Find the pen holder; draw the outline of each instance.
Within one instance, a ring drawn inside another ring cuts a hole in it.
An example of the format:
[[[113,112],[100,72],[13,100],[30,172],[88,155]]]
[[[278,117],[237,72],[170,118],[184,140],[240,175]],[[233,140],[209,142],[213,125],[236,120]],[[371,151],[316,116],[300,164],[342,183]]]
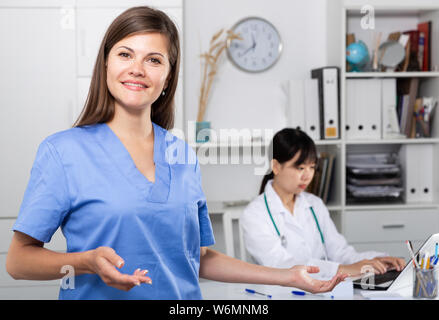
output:
[[[431,299],[437,297],[438,289],[437,272],[436,268],[425,269],[413,268],[413,298],[426,298]]]

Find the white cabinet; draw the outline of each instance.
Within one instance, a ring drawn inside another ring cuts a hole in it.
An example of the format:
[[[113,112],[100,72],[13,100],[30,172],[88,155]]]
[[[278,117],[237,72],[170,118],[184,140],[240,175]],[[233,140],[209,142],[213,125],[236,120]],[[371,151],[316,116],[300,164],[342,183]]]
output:
[[[405,247],[405,240],[417,240],[421,241],[427,239],[432,233],[436,233],[439,228],[439,221],[436,210],[426,209],[408,210],[404,208],[399,210],[389,210],[347,211],[344,221],[345,236],[348,242],[353,243],[359,243],[364,242],[366,238],[371,242],[389,242],[400,241],[402,247]]]
[[[78,61],[77,72],[77,77],[91,77],[99,48],[102,40],[107,29],[113,20],[127,8],[99,8],[77,7],[77,57]]]
[[[75,31],[64,27],[61,23],[63,16],[61,8],[5,8],[0,5],[0,32],[3,45],[0,54],[0,130],[2,153],[0,161],[0,192],[2,201],[0,201],[0,217],[16,217],[30,175],[30,171],[39,143],[47,136],[55,132],[71,127],[73,113],[76,102]]]

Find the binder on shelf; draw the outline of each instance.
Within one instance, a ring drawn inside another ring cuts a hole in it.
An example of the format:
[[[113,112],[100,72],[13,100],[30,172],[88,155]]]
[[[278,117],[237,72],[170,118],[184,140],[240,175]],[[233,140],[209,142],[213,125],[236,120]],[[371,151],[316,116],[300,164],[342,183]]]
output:
[[[430,71],[431,69],[431,28],[432,22],[430,21],[426,21],[428,22],[423,22],[418,24],[418,28],[419,32],[423,35],[423,50],[422,57],[420,55],[420,62],[422,58],[422,64],[421,62],[420,65],[421,71]]]
[[[315,173],[313,179],[307,189],[308,192],[312,193],[317,196],[318,196],[320,184],[321,183],[322,171],[323,166],[324,162],[324,158],[320,156],[319,157],[317,160],[317,164]]]
[[[348,140],[374,139],[381,139],[382,134],[381,105],[381,79],[346,79],[346,136]]]
[[[410,45],[411,47],[410,39],[409,35],[405,34],[401,34],[398,41],[405,49],[405,56],[404,60],[400,63],[399,68],[398,66],[399,71],[405,72],[408,68],[410,56]]]
[[[404,174],[404,186],[406,203],[423,202],[432,202],[433,198],[433,144],[411,144],[401,146],[400,155],[400,159]]]
[[[419,44],[419,34],[420,34],[419,30],[410,30],[403,32],[403,33],[409,36],[410,47],[409,54],[408,58],[409,58],[407,69],[403,71],[421,71],[418,58]]]
[[[305,131],[306,126],[305,119],[305,113],[304,88],[304,82],[301,80],[288,80],[288,103],[287,114],[288,126],[293,128],[297,128],[301,130]]]
[[[405,134],[406,137],[410,137],[412,129],[413,122],[412,120],[414,112],[415,104],[417,96],[419,84],[419,78],[410,78],[406,79],[400,79],[400,82],[398,84],[398,89],[402,97],[401,121],[400,125],[401,133]]]
[[[304,80],[305,116],[305,132],[314,140],[321,140],[320,126],[319,105],[318,84],[318,80],[314,79],[306,79]]]
[[[324,67],[311,70],[311,78],[318,79],[320,114],[320,131],[322,139],[339,139],[339,67]]]
[[[318,158],[316,171],[313,179],[306,191],[314,194],[322,199],[324,203],[327,203],[328,201],[331,188],[330,183],[331,185],[334,169],[335,155],[330,153],[325,152],[321,152]]]
[[[398,119],[397,106],[397,82],[395,78],[390,78],[388,79],[382,79],[381,86],[381,99],[382,121],[382,139],[389,139],[402,138],[405,136],[400,133],[400,128]]]
[[[330,185],[332,181],[332,179],[334,168],[335,156],[332,154],[328,154],[328,163],[326,179],[323,192],[322,199],[325,204],[328,202]]]
[[[400,132],[405,135],[405,129],[403,129],[407,126],[408,116],[408,111],[409,99],[409,95],[404,95],[400,96],[400,108],[399,106],[400,113],[399,117],[400,125]]]

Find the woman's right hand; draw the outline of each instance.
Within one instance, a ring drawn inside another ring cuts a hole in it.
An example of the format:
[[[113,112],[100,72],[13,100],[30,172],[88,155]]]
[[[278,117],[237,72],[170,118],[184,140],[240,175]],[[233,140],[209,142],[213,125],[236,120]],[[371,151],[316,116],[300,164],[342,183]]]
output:
[[[109,247],[99,247],[97,248],[86,252],[87,256],[86,260],[90,272],[99,275],[102,280],[109,286],[122,290],[127,291],[131,290],[134,286],[138,286],[142,283],[151,284],[151,279],[145,275],[149,271],[137,269],[132,275],[120,273],[116,268],[120,269],[123,266],[124,262],[122,258],[116,254],[115,250]]]

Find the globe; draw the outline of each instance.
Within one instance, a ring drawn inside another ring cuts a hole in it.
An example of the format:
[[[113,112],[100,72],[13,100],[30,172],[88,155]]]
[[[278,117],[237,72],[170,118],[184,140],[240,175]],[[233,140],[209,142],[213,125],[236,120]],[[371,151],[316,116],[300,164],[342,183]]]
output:
[[[347,47],[346,52],[346,58],[348,62],[351,66],[352,68],[351,70],[356,72],[361,71],[364,69],[369,61],[369,54],[368,49],[366,45],[363,41],[360,40],[360,41],[352,43]]]

